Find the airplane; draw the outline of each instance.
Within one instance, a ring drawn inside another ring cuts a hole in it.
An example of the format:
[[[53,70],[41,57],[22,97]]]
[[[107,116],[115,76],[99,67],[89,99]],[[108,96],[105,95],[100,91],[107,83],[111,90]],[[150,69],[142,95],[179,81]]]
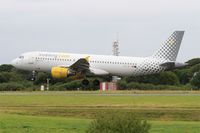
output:
[[[146,57],[134,57],[120,56],[104,55],[82,54],[65,53],[49,52],[43,52],[37,51],[24,53],[17,58],[13,60],[11,64],[18,69],[32,71],[33,73],[42,71],[43,72],[50,72],[53,78],[67,78],[73,76],[82,75],[83,79],[82,84],[86,85],[90,84],[86,77],[89,75],[104,76],[108,75],[111,76],[115,75],[116,76],[137,76],[154,74],[169,70],[186,66],[186,64],[182,63],[176,62],[176,60],[182,40],[185,31],[175,31],[161,46],[152,56]],[[99,84],[98,79],[93,82],[95,84]]]

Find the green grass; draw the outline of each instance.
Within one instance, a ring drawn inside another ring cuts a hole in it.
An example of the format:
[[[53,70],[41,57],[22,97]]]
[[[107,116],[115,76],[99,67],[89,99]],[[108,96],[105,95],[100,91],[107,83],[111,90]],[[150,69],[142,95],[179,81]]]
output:
[[[65,132],[70,133],[84,133],[90,121],[86,119],[77,119],[69,118],[53,117],[29,116],[13,115],[9,115],[1,114],[0,117],[0,133],[14,133],[12,132],[19,133],[46,133],[61,133]]]
[[[112,113],[120,113],[133,112],[142,117],[151,121],[152,125],[151,133],[200,133],[200,95],[181,95],[185,92],[178,92],[177,95],[115,95],[112,94],[120,94],[124,92],[109,92],[109,95],[99,94],[99,92],[27,92],[23,93],[19,92],[13,93],[5,92],[0,94],[0,133],[9,133],[14,131],[17,133],[29,132],[31,133],[36,132],[40,133],[47,132],[58,133],[62,132],[73,133],[84,133],[91,120],[100,114],[108,115]],[[129,94],[130,92],[126,92],[124,94]],[[155,92],[155,94],[160,94],[159,92]],[[166,92],[169,94],[173,92]],[[130,93],[134,94],[135,92]],[[145,92],[141,93],[145,94]]]
[[[200,131],[200,122],[191,122],[175,121],[155,121],[151,122],[152,124],[152,128],[150,132],[151,133],[199,133]]]
[[[85,133],[89,124],[91,120],[85,119],[79,119],[60,117],[50,117],[32,116],[28,116],[1,114],[0,117],[0,133],[9,133],[13,132],[18,133],[36,133],[34,132],[41,133],[62,133],[64,132],[69,133]],[[174,122],[166,121],[151,121],[152,127],[150,133],[199,133],[200,131],[200,122],[188,122],[172,121]]]
[[[153,95],[144,95],[137,96],[119,95],[114,96],[100,95],[80,94],[76,94],[58,93],[54,94],[53,92],[51,93],[37,93],[33,95],[28,95],[26,92],[25,94],[21,93],[17,96],[15,92],[13,95],[9,93],[8,94],[0,95],[0,106],[54,106],[92,106],[90,107],[97,106],[109,106],[130,107],[138,107],[142,108],[146,107],[169,108],[182,108],[180,107],[187,108],[200,108],[200,102],[196,101],[200,101],[200,97],[198,94],[197,96],[193,95],[177,95],[173,96]]]

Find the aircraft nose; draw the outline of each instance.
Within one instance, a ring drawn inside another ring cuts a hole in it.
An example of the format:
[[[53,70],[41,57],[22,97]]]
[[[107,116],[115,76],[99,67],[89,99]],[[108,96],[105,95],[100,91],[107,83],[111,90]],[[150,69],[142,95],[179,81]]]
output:
[[[18,63],[18,61],[19,60],[15,59],[11,61],[11,65],[16,66]]]

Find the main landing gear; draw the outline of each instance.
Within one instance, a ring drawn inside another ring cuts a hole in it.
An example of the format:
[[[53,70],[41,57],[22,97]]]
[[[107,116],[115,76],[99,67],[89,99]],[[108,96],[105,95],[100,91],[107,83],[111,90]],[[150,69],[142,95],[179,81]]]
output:
[[[100,81],[96,79],[92,81],[92,84],[95,86],[99,86],[100,85]],[[82,81],[82,85],[87,86],[90,84],[90,81],[86,79],[85,79],[83,80]]]

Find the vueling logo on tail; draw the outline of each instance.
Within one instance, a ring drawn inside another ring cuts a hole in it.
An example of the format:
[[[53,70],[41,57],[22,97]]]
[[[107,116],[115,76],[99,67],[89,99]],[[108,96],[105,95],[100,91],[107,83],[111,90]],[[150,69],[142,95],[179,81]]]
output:
[[[176,42],[174,38],[173,38],[171,39],[170,39],[168,43],[171,45],[175,44]]]

